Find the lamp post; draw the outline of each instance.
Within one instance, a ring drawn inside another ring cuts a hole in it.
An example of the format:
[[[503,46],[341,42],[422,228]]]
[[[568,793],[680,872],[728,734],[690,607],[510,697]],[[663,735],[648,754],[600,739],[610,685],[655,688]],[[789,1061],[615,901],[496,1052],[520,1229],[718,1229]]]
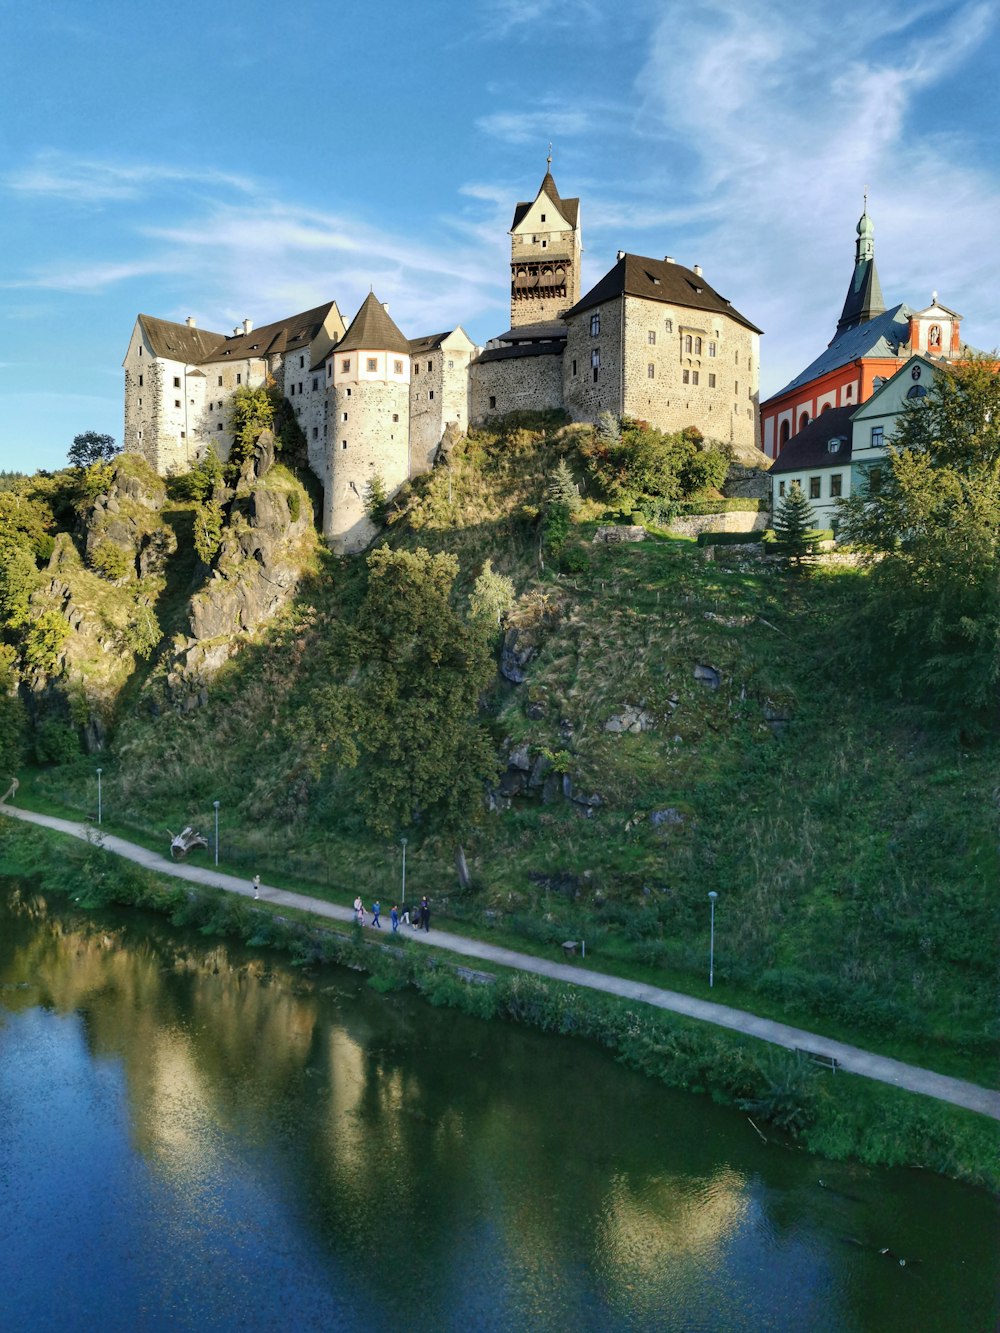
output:
[[[102,822],[102,768],[98,767],[96,770],[98,791],[97,820],[99,827]]]
[[[214,863],[217,868],[219,862],[219,815],[220,801],[216,799],[213,803],[214,811]]]
[[[710,988],[714,987],[714,921],[715,903],[718,896],[717,891],[710,891],[708,895],[710,902],[710,961],[709,980]]]
[[[402,885],[401,904],[405,906],[406,869],[406,851],[407,841],[406,837],[401,837],[402,855]]]

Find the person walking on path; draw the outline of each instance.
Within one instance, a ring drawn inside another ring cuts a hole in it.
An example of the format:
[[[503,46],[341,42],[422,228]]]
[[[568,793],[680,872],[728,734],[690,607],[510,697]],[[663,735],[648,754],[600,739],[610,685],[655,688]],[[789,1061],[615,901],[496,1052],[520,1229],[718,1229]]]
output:
[[[363,926],[365,913],[361,896],[357,895],[354,901],[353,908],[354,906],[355,919],[358,925]]]
[[[259,874],[255,874],[252,882],[254,890],[254,899],[259,900],[260,883],[261,883]]]
[[[390,912],[391,928],[393,933],[397,933],[399,925],[399,917],[397,905],[393,905]]]
[[[425,895],[421,900],[420,911],[420,921],[424,930],[429,932],[430,926],[430,907],[428,899]]]
[[[372,926],[381,930],[380,913],[381,911],[380,900],[376,899],[373,903],[372,912],[373,917]]]

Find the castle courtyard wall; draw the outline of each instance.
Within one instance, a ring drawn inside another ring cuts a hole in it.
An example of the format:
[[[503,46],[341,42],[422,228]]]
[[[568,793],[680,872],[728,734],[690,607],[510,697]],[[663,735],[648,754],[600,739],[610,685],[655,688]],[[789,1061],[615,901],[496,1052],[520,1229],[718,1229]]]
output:
[[[561,354],[554,353],[538,356],[506,357],[494,360],[474,360],[469,368],[470,382],[470,423],[480,424],[490,418],[517,411],[539,411],[563,408],[563,375]]]

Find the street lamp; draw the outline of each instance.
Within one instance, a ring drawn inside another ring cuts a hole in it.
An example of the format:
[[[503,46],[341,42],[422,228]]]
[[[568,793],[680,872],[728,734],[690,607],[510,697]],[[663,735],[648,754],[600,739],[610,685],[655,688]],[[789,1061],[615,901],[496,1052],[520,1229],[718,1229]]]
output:
[[[102,768],[98,767],[96,770],[97,777],[98,791],[97,820],[99,827],[102,822]]]
[[[710,891],[708,895],[710,902],[711,921],[710,934],[710,965],[709,980],[710,988],[714,987],[714,921],[715,903],[718,896],[717,891]]]
[[[407,841],[406,837],[401,837],[402,853],[402,889],[401,904],[405,906],[406,865],[406,851]]]
[[[220,801],[216,799],[213,803],[214,811],[214,863],[217,868],[219,862],[219,815]]]

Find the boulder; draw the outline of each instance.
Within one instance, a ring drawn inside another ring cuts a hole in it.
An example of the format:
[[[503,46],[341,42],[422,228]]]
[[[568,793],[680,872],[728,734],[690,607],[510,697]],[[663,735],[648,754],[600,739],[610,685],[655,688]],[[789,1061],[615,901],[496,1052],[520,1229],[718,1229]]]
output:
[[[718,670],[709,665],[701,664],[696,664],[694,668],[694,679],[714,691],[719,690],[721,683],[721,675]]]
[[[501,675],[512,683],[522,684],[526,678],[525,669],[536,653],[536,648],[532,645],[519,646],[519,630],[512,626],[505,634],[501,652],[500,667]]]
[[[649,816],[649,821],[653,827],[676,826],[685,823],[685,817],[680,811],[673,807],[669,807],[652,811]]]
[[[610,544],[643,542],[646,536],[646,530],[643,526],[635,525],[610,525],[598,527],[593,538],[593,543],[603,543]]]
[[[656,723],[652,715],[643,709],[632,705],[626,705],[620,714],[615,715],[606,721],[604,725],[604,731],[611,733],[625,733],[638,734],[652,729]]]

